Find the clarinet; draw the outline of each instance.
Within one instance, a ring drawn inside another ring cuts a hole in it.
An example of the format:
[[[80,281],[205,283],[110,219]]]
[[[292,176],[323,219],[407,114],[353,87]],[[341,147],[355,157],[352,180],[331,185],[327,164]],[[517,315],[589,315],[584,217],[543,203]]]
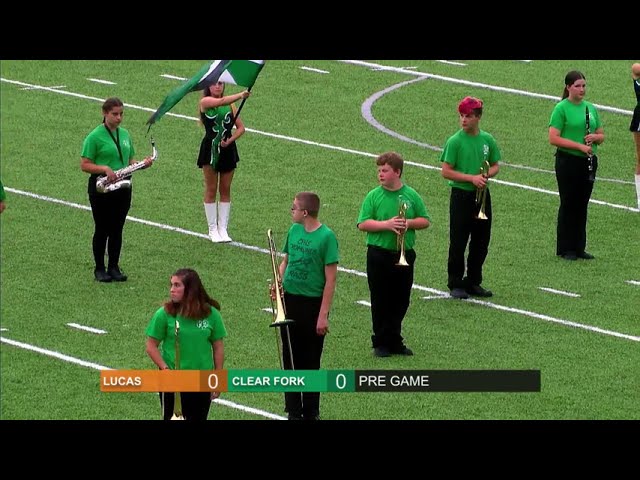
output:
[[[587,154],[587,163],[589,175],[589,182],[595,182],[594,167],[594,161],[593,154]],[[590,116],[588,106],[585,106],[586,122],[586,133],[588,136],[591,132],[590,123]]]
[[[118,170],[114,172],[117,178],[113,181],[110,181],[106,175],[101,175],[96,182],[96,190],[100,193],[106,193],[115,191],[124,188],[131,188],[131,183],[130,176],[136,171],[145,168],[145,161],[140,161]],[[155,161],[158,156],[154,140],[151,138],[152,153],[151,162]]]

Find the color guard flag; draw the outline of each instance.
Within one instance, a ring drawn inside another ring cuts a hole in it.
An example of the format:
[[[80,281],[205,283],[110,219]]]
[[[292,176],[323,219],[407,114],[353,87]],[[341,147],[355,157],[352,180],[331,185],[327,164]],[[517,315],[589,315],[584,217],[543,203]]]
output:
[[[215,83],[220,81],[245,87],[250,89],[254,84],[258,76],[264,65],[265,60],[215,60],[210,63],[204,65],[196,75],[181,86],[169,93],[157,111],[151,116],[147,122],[149,128],[180,101],[185,96],[189,93],[194,91],[203,90]]]

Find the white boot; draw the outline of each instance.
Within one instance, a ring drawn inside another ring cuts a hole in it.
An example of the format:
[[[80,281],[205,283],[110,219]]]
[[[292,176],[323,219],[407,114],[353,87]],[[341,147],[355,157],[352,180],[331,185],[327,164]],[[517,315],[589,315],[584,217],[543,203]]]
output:
[[[218,232],[217,207],[217,203],[204,203],[205,212],[207,220],[209,231],[209,236],[212,242],[216,243],[220,243],[223,241]]]
[[[219,202],[219,212],[220,216],[218,226],[218,231],[221,238],[223,242],[230,242],[233,240],[228,236],[227,228],[229,220],[231,203],[229,202]]]

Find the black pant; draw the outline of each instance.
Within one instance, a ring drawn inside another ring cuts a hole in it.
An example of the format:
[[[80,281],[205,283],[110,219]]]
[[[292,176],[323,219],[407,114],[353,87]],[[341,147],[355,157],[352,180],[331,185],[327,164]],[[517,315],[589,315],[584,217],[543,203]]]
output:
[[[598,164],[598,158],[593,156],[593,171],[589,172],[587,158],[573,155],[558,151],[556,155],[555,169],[560,197],[557,225],[557,241],[556,254],[561,255],[571,252],[578,254],[584,252],[586,245],[586,230],[588,205],[592,191]]]
[[[316,327],[322,301],[322,297],[307,297],[285,293],[285,307],[287,318],[296,321],[286,327],[280,327],[282,342],[283,363],[286,370],[292,370],[292,365],[288,338],[291,338],[291,349],[293,353],[293,369],[300,370],[319,370],[324,343],[325,336],[316,334]],[[292,416],[313,419],[319,415],[320,397],[320,392],[285,392],[285,410]]]
[[[410,303],[410,295],[413,282],[416,254],[413,249],[404,251],[408,266],[400,266],[396,265],[399,259],[400,253],[369,245],[367,252],[367,276],[370,294],[373,334],[371,338],[373,347],[385,347],[392,351],[398,351],[404,346],[401,331],[402,324]]]
[[[105,269],[104,254],[107,249],[109,268],[118,267],[122,244],[122,237],[125,220],[131,205],[132,191],[128,188],[124,188],[108,193],[97,193],[95,186],[97,175],[92,175],[89,179],[88,191],[95,227],[93,238],[93,253],[96,269]]]
[[[486,195],[485,213],[488,219],[484,220],[475,219],[481,207],[476,203],[476,191],[468,191],[453,187],[451,191],[450,202],[450,241],[448,261],[448,289],[461,288],[475,285],[479,286],[482,282],[482,267],[487,256],[490,240],[492,220],[492,208],[490,192],[487,188]],[[465,251],[469,242],[469,251],[466,269],[466,278],[464,278],[465,270]]]
[[[180,394],[182,410],[182,414],[185,420],[194,421],[198,421],[207,420],[211,402],[211,394],[208,392],[184,392]],[[175,393],[171,392],[160,393],[160,402],[163,413],[163,420],[170,420],[174,412]],[[164,406],[163,403],[163,396],[164,398]]]

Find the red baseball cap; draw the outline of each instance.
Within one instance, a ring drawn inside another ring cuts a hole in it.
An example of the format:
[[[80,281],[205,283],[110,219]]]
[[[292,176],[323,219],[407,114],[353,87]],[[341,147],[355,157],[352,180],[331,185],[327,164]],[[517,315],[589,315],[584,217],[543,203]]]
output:
[[[474,97],[467,96],[459,103],[458,108],[458,112],[461,114],[468,115],[474,112],[472,111],[483,107],[483,103],[481,100]]]

